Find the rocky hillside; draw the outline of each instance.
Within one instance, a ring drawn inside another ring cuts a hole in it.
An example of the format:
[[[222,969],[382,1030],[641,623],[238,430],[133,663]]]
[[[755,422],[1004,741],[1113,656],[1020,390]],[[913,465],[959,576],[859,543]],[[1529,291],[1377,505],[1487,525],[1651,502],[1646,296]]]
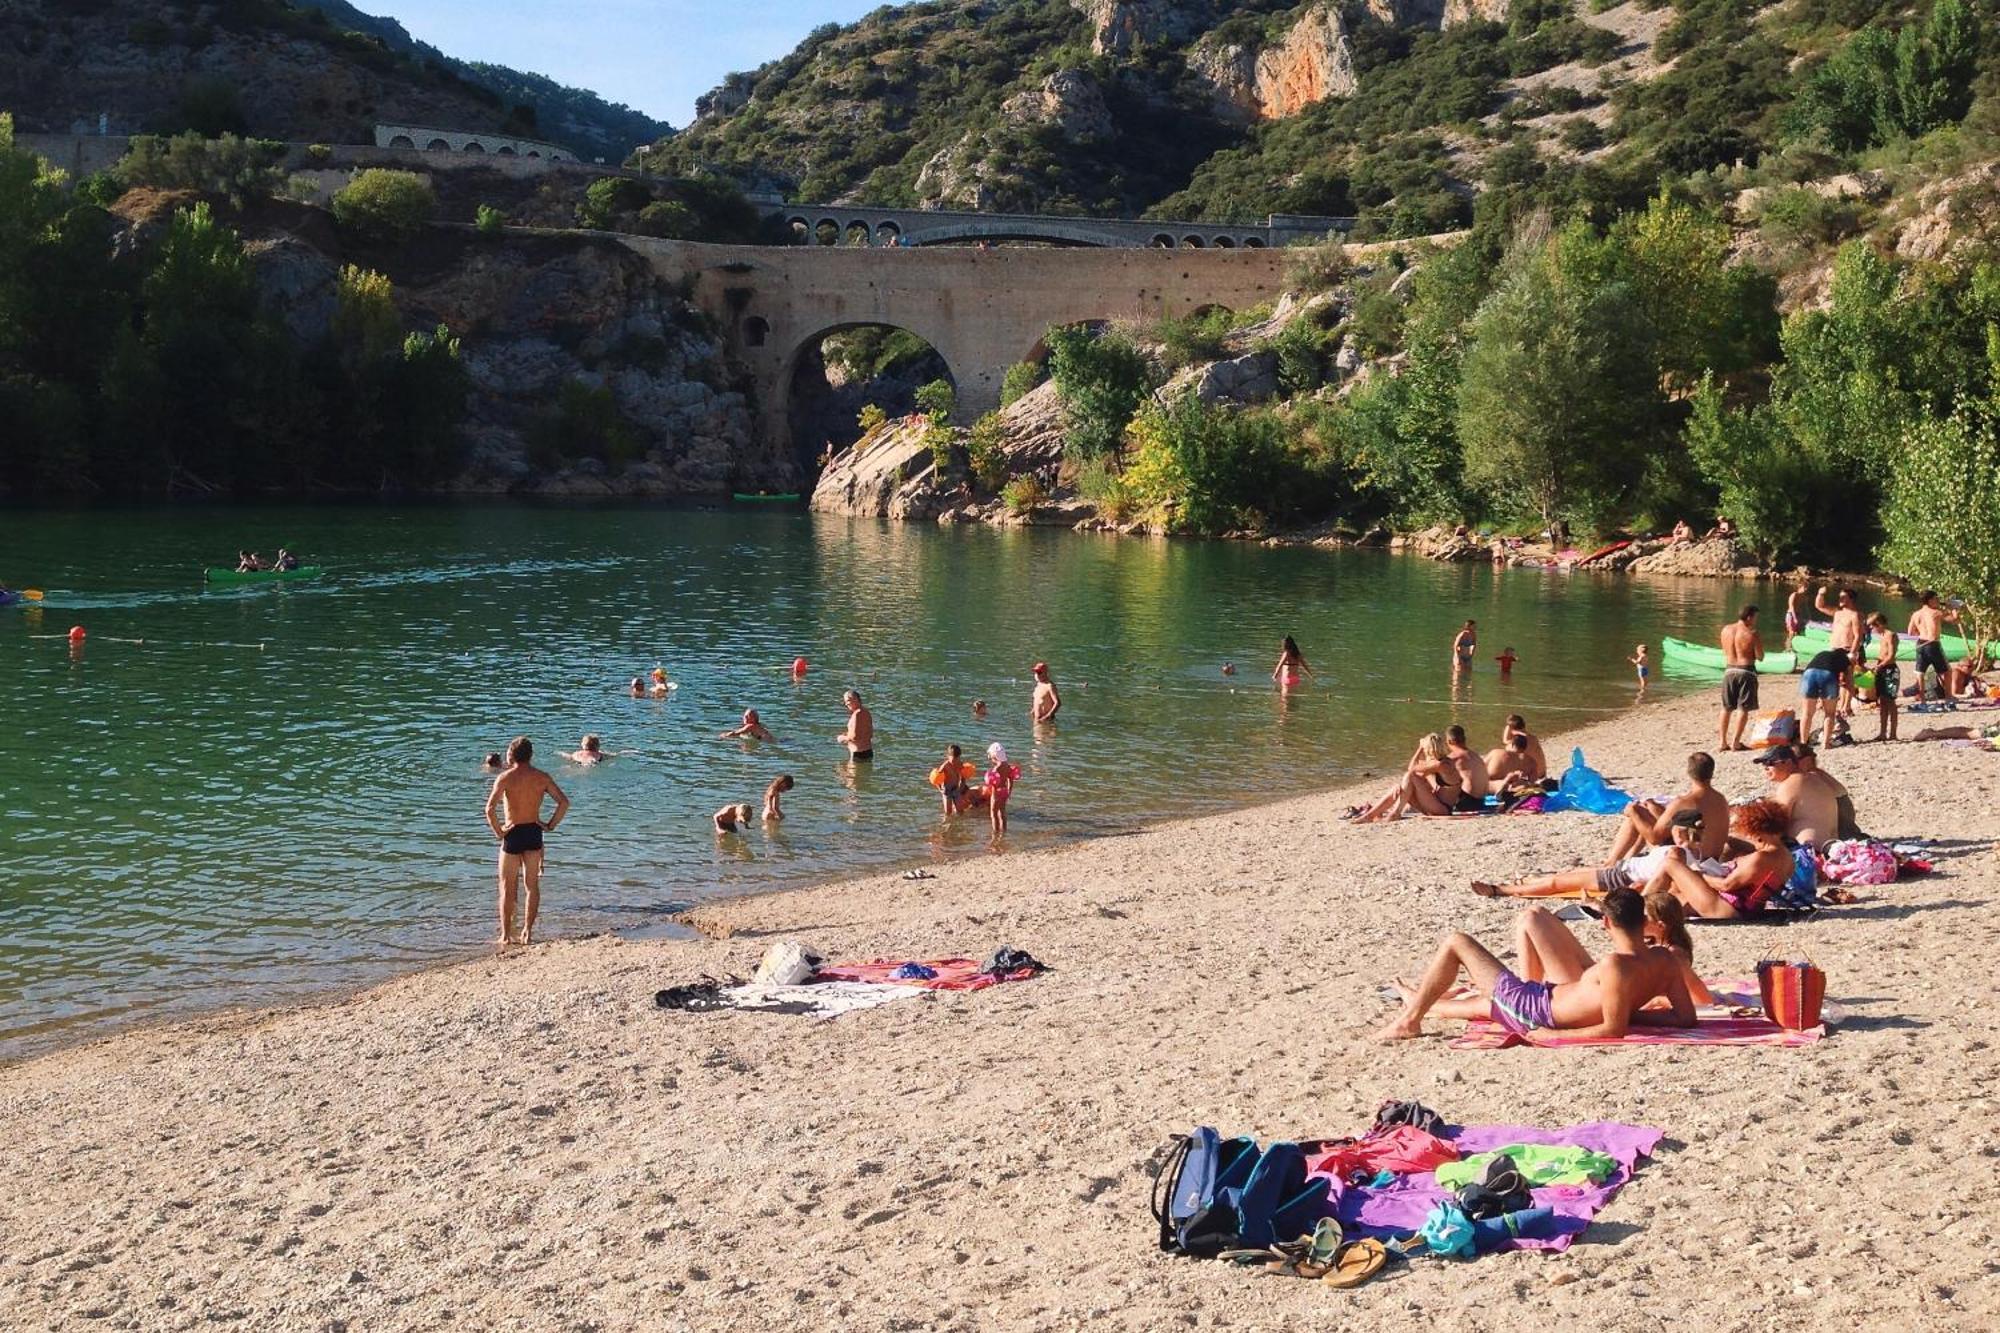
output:
[[[343,4],[312,8],[273,0],[9,0],[0,27],[0,109],[12,110],[21,131],[94,132],[102,120],[111,133],[225,131],[289,140],[368,143],[378,121],[538,135],[614,160],[665,127],[534,76],[460,63],[378,26],[357,30],[348,17],[367,19]]]
[[[696,124],[643,156],[678,171],[712,166],[804,199],[1238,219],[1273,211],[1362,216],[1362,235],[1416,235],[1468,224],[1483,192],[1532,186],[1546,202],[1604,210],[1640,204],[1664,180],[1783,158],[1789,180],[1820,174],[1830,154],[1861,152],[1965,118],[1974,91],[1984,90],[1985,122],[1995,122],[2000,40],[1960,0],[1413,0],[937,0],[878,11],[850,27],[825,26],[784,59],[728,79],[701,101]],[[1898,54],[1901,29],[1923,26],[1938,3],[1958,4],[1968,19],[1907,57]],[[1888,107],[1873,93],[1901,62],[1938,86]]]

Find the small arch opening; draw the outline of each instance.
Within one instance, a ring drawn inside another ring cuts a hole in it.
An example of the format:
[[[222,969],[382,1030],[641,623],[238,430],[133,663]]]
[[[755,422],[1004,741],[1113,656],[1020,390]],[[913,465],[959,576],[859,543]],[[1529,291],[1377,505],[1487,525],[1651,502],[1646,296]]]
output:
[[[865,248],[871,244],[872,236],[869,224],[862,220],[855,220],[848,223],[843,231],[842,244],[855,248]]]
[[[496,155],[501,156],[517,156],[516,150],[512,145],[502,144],[496,150]]]
[[[766,345],[770,330],[769,321],[760,316],[750,316],[744,320],[742,327],[743,344],[747,347],[762,347]]]
[[[1266,248],[1266,244],[1262,239],[1255,237],[1246,237],[1243,242],[1244,248]]]
[[[1170,234],[1160,233],[1154,235],[1149,242],[1149,248],[1170,249],[1175,248],[1174,238]]]
[[[1213,243],[1215,248],[1227,249],[1231,249],[1235,248],[1235,241],[1231,238],[1227,236],[1217,236]]]
[[[814,227],[814,243],[823,246],[834,246],[839,243],[840,235],[839,225],[834,219],[821,219]]]
[[[1205,248],[1205,243],[1201,237],[1194,235],[1188,235],[1182,238],[1182,248]]]
[[[469,154],[484,154],[486,150],[482,144],[476,140],[468,140],[460,151]]]
[[[388,146],[393,149],[415,149],[416,145],[410,135],[396,135],[391,138]]]
[[[525,155],[528,158],[539,158],[540,154],[537,150],[529,149]]]
[[[425,146],[425,151],[443,152],[450,151],[450,144],[444,139],[439,137],[430,139]]]
[[[898,246],[902,243],[902,234],[899,226],[895,222],[886,221],[877,225],[875,232],[876,243],[883,246],[893,247]]]

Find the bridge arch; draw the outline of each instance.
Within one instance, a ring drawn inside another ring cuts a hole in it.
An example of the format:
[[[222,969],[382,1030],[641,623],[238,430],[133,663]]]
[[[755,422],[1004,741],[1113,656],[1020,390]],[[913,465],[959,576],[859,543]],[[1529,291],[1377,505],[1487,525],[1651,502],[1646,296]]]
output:
[[[416,145],[411,136],[404,134],[399,134],[392,137],[388,146],[395,149],[415,149]]]
[[[811,329],[782,346],[771,341],[767,330],[764,352],[781,351],[776,371],[764,384],[766,427],[783,431],[783,442],[802,462],[818,455],[825,443],[841,450],[860,435],[854,419],[869,401],[855,395],[853,383],[836,389],[822,359],[828,340],[842,333],[871,329],[902,333],[919,340],[942,369],[942,376],[958,391],[963,382],[938,337],[925,333],[922,319],[904,322],[883,318],[861,317],[805,326]],[[899,392],[875,403],[896,416],[915,410],[907,381]],[[744,330],[747,348],[749,329]]]
[[[447,140],[440,137],[431,139],[425,146],[425,151],[436,151],[441,152],[450,151],[450,145]]]

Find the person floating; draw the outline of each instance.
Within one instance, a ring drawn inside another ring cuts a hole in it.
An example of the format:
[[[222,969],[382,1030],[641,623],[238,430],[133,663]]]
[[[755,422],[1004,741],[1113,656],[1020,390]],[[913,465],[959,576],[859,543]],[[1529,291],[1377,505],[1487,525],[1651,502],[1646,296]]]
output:
[[[513,740],[505,751],[509,766],[496,780],[485,805],[485,819],[500,844],[498,873],[499,889],[500,946],[531,943],[538,912],[545,832],[553,832],[571,808],[568,797],[548,774],[532,766],[533,745],[524,735]],[[516,882],[524,883],[522,926],[517,940],[514,933]],[[543,799],[553,799],[554,809],[545,824],[540,813]]]
[[[719,739],[749,739],[767,742],[774,742],[774,736],[761,722],[756,709],[746,709],[742,715],[741,725],[720,733]]]
[[[1282,691],[1289,691],[1298,687],[1304,679],[1315,675],[1293,637],[1287,634],[1282,640],[1280,655],[1272,673],[1272,678],[1279,686]]]
[[[1758,607],[1751,603],[1743,607],[1735,620],[1721,630],[1719,638],[1725,664],[1723,679],[1719,748],[1724,752],[1746,750],[1742,740],[1751,715],[1758,707],[1758,661],[1763,655],[1763,645],[1756,627]]]
[[[857,691],[850,689],[843,693],[843,703],[849,714],[846,729],[834,738],[847,749],[850,759],[855,762],[870,761],[874,758],[872,713],[864,705],[861,697]]]
[[[984,699],[975,699],[972,704],[972,714],[975,719],[984,719],[988,712],[988,705]]]
[[[1463,1019],[1490,1018],[1515,1035],[1554,1029],[1572,1037],[1618,1039],[1635,1026],[1693,1028],[1697,1015],[1680,959],[1670,950],[1651,947],[1645,937],[1646,912],[1643,896],[1633,889],[1617,889],[1605,896],[1603,923],[1612,951],[1569,981],[1527,981],[1501,963],[1495,955],[1467,933],[1448,934],[1415,987],[1398,981],[1404,1003],[1399,1015],[1375,1035],[1381,1041],[1414,1039],[1423,1035],[1422,1022],[1427,1014]],[[1469,977],[1479,994],[1446,999],[1462,971]],[[1648,1011],[1645,1006],[1658,997],[1668,1000],[1667,1011]]]
[[[1062,706],[1060,695],[1051,677],[1047,663],[1038,661],[1030,669],[1035,682],[1031,703],[1031,720],[1036,723],[1052,722]]]
[[[603,762],[606,757],[601,747],[601,738],[595,733],[586,733],[581,738],[578,749],[564,756],[573,762],[585,765],[595,765]]]

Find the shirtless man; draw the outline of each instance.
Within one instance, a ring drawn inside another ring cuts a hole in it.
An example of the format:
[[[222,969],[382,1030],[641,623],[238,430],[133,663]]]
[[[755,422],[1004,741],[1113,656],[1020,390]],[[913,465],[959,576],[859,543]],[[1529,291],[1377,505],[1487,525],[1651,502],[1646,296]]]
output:
[[[852,761],[869,761],[873,759],[873,721],[871,712],[865,707],[858,692],[851,689],[843,693],[843,703],[849,714],[847,728],[834,739],[846,747]]]
[[[1683,851],[1669,848],[1662,866],[1645,888],[1645,893],[1670,890],[1688,909],[1709,920],[1759,916],[1772,896],[1790,880],[1794,870],[1794,856],[1785,843],[1788,815],[1776,800],[1759,799],[1734,809],[1732,828],[1748,849],[1736,857],[1722,876],[1688,864]]]
[[[601,748],[601,738],[595,734],[586,734],[581,737],[579,749],[569,753],[564,757],[575,763],[586,765],[593,765],[603,762],[606,757]]]
[[[1510,714],[1503,725],[1503,743],[1510,745],[1517,736],[1526,740],[1526,752],[1534,769],[1527,779],[1533,782],[1540,782],[1548,777],[1548,767],[1546,757],[1539,739],[1527,730],[1524,719],[1521,714]]]
[[[1502,745],[1487,752],[1483,760],[1493,787],[1504,792],[1510,789],[1523,786],[1534,786],[1538,781],[1533,760],[1528,752],[1527,738],[1517,732]]]
[[[1835,803],[1835,836],[1840,839],[1859,839],[1866,836],[1859,829],[1853,800],[1850,791],[1835,777],[1820,766],[1814,746],[1802,744],[1795,748],[1799,768],[1809,781],[1831,792]]]
[[[752,739],[767,742],[774,742],[774,736],[761,722],[755,709],[746,709],[742,715],[741,726],[721,732],[718,738],[727,739]]]
[[[1036,662],[1030,670],[1035,682],[1031,703],[1031,720],[1036,723],[1052,722],[1061,708],[1061,699],[1058,691],[1050,676],[1046,662]]]
[[[1490,773],[1481,756],[1469,749],[1465,730],[1461,724],[1451,724],[1445,732],[1448,759],[1458,771],[1461,778],[1461,790],[1456,807],[1459,812],[1475,812],[1483,810],[1486,797],[1491,789]]]
[[[1736,620],[1723,628],[1720,634],[1720,645],[1725,657],[1720,732],[1721,751],[1740,751],[1748,748],[1742,741],[1750,716],[1758,708],[1758,681],[1756,664],[1763,655],[1763,646],[1756,625],[1758,608],[1753,604],[1744,606]]]
[[[1476,653],[1477,637],[1475,620],[1468,619],[1455,637],[1452,646],[1454,673],[1468,671],[1471,667]]]
[[[1816,610],[1831,617],[1832,627],[1829,639],[1830,649],[1844,653],[1850,658],[1850,665],[1857,665],[1863,660],[1865,631],[1862,616],[1851,590],[1842,589],[1832,601],[1828,600],[1828,586],[1822,585],[1815,597],[1814,604]],[[1853,694],[1851,673],[1840,682],[1839,713],[1841,717],[1851,717]],[[1810,734],[1802,730],[1802,736]]]
[[[1691,784],[1689,790],[1664,804],[1648,800],[1635,801],[1625,809],[1620,828],[1604,864],[1609,867],[1652,846],[1666,845],[1675,817],[1687,810],[1699,815],[1703,832],[1697,846],[1697,855],[1708,860],[1720,857],[1727,841],[1730,808],[1726,797],[1712,786],[1715,762],[1706,752],[1695,752],[1688,757],[1686,772]]]
[[[1816,848],[1835,838],[1839,825],[1837,799],[1832,787],[1823,777],[1816,780],[1806,774],[1800,762],[1798,751],[1789,745],[1778,745],[1753,762],[1766,768],[1772,785],[1771,799],[1787,813],[1788,825],[1785,831],[1788,840],[1794,844],[1807,843]]]
[[[1423,1017],[1432,1011],[1445,1018],[1491,1018],[1516,1035],[1554,1029],[1572,1037],[1617,1039],[1636,1026],[1693,1027],[1697,1014],[1678,956],[1667,949],[1649,946],[1644,938],[1645,912],[1642,896],[1630,889],[1619,889],[1605,896],[1603,923],[1612,951],[1571,982],[1523,981],[1475,939],[1461,932],[1447,936],[1419,983],[1413,987],[1398,982],[1405,1004],[1395,1019],[1375,1035],[1382,1041],[1421,1037]],[[1445,999],[1463,969],[1480,994]],[[1668,1000],[1668,1010],[1647,1010],[1647,1004],[1658,997]]]
[[[1665,843],[1600,867],[1578,867],[1531,880],[1501,886],[1475,880],[1470,887],[1481,897],[1595,897],[1619,889],[1642,888],[1661,872],[1671,848],[1704,873],[1726,877],[1730,868],[1727,863],[1701,856],[1699,845],[1709,835],[1701,812],[1688,808],[1672,815]]]
[[[1786,642],[1782,649],[1790,647],[1790,640],[1804,630],[1806,623],[1806,615],[1809,605],[1810,583],[1805,577],[1799,577],[1787,599],[1785,615]]]
[[[514,941],[514,890],[517,879],[525,879],[524,920],[518,943],[530,944],[539,906],[539,882],[543,865],[543,835],[557,827],[571,806],[568,798],[548,774],[531,766],[533,746],[526,736],[513,739],[506,752],[510,766],[497,778],[485,806],[485,819],[501,846],[498,865],[500,936],[497,942],[502,948]],[[556,802],[546,825],[541,821],[540,810],[545,797]]]
[[[1908,623],[1908,632],[1917,642],[1914,666],[1920,701],[1924,696],[1924,686],[1927,672],[1936,671],[1941,689],[1945,687],[1950,667],[1940,641],[1944,623],[1959,621],[1959,611],[1943,609],[1935,590],[1927,589],[1919,593],[1919,608],[1912,614]]]

